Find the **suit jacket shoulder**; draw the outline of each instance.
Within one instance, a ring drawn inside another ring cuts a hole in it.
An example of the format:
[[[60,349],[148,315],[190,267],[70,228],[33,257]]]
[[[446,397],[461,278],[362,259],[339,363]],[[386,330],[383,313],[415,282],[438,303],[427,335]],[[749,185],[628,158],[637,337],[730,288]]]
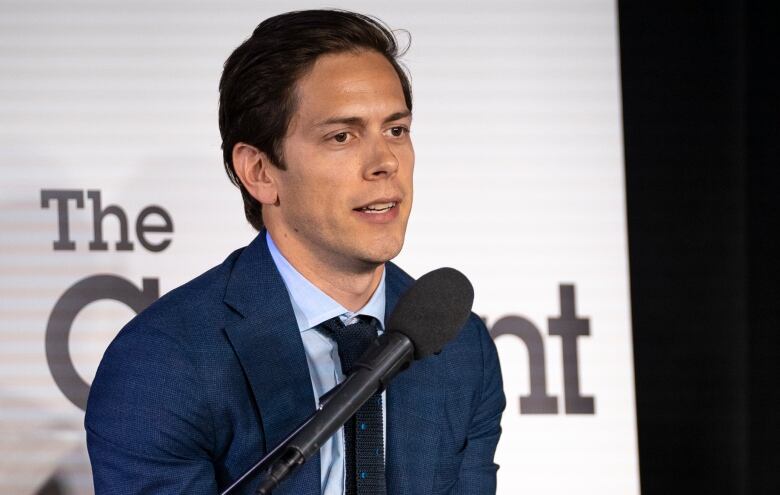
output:
[[[268,252],[264,237],[259,234],[249,246],[230,255],[223,263],[178,288],[172,290],[130,321],[118,334],[105,353],[92,384],[85,421],[95,488],[98,493],[213,493],[235,479],[309,415],[315,406],[305,355],[287,292]],[[319,463],[307,463],[293,484],[282,485],[280,493],[315,493],[309,488],[319,486]]]

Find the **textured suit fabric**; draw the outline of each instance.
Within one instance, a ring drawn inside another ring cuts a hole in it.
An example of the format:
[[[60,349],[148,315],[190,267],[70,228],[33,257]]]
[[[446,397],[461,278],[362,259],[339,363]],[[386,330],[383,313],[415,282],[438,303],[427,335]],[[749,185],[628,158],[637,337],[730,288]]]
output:
[[[124,327],[106,351],[91,388],[85,420],[87,440],[96,494],[213,494],[222,490],[315,411],[315,404],[304,349],[288,295],[261,233],[250,245],[231,254],[222,264],[163,296]],[[500,433],[500,419],[505,403],[496,349],[482,321],[473,314],[458,335],[440,354],[414,363],[394,380],[387,389],[386,473],[388,494],[494,494],[497,470],[492,458]],[[302,466],[273,492],[277,495],[312,495],[320,493],[320,464],[318,456]],[[386,264],[387,315],[391,314],[398,297],[414,281],[393,263]],[[259,480],[245,483],[240,493],[254,493]]]

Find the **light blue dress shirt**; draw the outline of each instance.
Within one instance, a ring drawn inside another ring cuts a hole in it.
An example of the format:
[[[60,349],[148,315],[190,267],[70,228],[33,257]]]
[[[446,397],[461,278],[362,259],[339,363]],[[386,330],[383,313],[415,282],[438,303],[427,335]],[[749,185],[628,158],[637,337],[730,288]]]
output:
[[[353,323],[358,315],[372,316],[378,321],[379,333],[383,331],[385,312],[385,273],[383,272],[379,285],[366,305],[355,313],[351,312],[323,292],[298,272],[284,257],[274,243],[269,233],[266,233],[267,244],[271,255],[289,293],[294,313],[303,342],[315,397],[319,398],[343,380],[336,343],[316,328],[320,324],[338,315],[345,325]],[[321,494],[326,495],[343,495],[345,478],[343,428],[323,445],[320,451],[321,473]],[[383,393],[383,423],[386,428],[386,401]]]

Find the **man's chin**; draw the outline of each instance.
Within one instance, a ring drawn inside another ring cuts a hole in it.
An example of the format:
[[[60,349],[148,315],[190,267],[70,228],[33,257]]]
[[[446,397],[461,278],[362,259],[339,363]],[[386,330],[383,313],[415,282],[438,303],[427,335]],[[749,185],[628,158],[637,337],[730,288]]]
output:
[[[399,254],[401,250],[401,246],[398,246],[398,248],[390,250],[386,250],[381,252],[374,253],[366,259],[367,262],[372,263],[376,265],[380,265],[392,260]]]
[[[399,241],[395,240],[362,250],[357,257],[359,259],[368,266],[375,267],[383,264],[395,258],[400,252],[403,245],[403,240]]]

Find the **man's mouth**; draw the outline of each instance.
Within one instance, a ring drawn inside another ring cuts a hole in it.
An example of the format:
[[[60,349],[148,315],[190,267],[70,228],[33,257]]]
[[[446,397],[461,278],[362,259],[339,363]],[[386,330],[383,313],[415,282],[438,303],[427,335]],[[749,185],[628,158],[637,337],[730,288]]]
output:
[[[377,214],[382,213],[388,211],[396,206],[398,202],[387,202],[385,203],[376,203],[365,206],[366,207],[356,208],[355,211],[366,212],[366,213]]]

